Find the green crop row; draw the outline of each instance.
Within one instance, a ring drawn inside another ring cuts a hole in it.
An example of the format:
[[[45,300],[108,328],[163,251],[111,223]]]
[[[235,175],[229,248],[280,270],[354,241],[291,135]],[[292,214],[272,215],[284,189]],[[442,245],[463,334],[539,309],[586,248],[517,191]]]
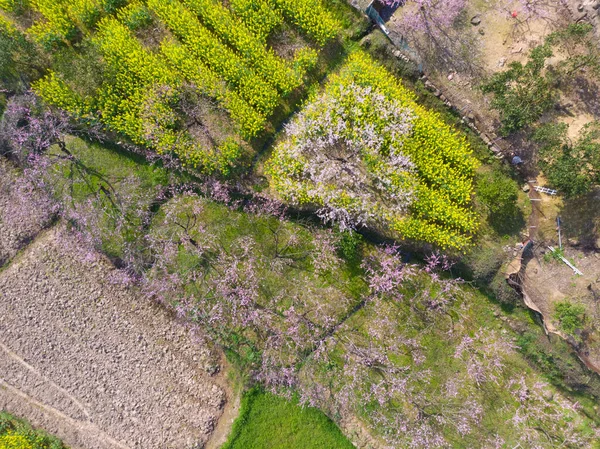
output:
[[[28,33],[39,43],[46,48],[50,49],[64,42],[69,40],[75,35],[76,29],[75,25],[69,16],[67,7],[63,2],[59,2],[52,0],[33,0],[29,3],[33,9],[43,15],[45,21],[37,21],[28,29]]]
[[[13,11],[16,7],[17,5],[17,1],[15,0],[0,0],[0,10],[5,10],[3,11],[9,12]]]
[[[254,137],[263,129],[266,119],[235,92],[228,88],[224,82],[210,69],[191,54],[187,48],[176,42],[164,41],[161,46],[162,52],[174,69],[180,72],[183,77],[193,84],[201,92],[216,99],[229,112],[232,119],[240,128],[242,134],[246,137]]]
[[[443,248],[463,249],[467,245],[478,226],[476,215],[469,207],[473,190],[473,178],[477,162],[464,138],[445,124],[437,114],[427,110],[416,103],[413,94],[402,86],[392,75],[362,52],[353,52],[339,73],[330,78],[322,94],[313,98],[290,128],[296,131],[277,147],[266,167],[274,188],[286,201],[342,210],[367,220],[370,224],[383,223],[406,239],[431,243]],[[343,155],[340,160],[345,160],[344,145],[357,145],[358,152],[346,171],[341,166],[339,175],[322,174],[318,160],[325,160],[314,151]],[[392,151],[403,161],[399,166],[388,159]],[[314,124],[330,123],[325,130]],[[365,185],[362,189],[353,189],[355,184]],[[372,178],[360,177],[361,170]],[[380,192],[371,198],[370,190]],[[365,169],[355,169],[358,163]]]
[[[272,8],[269,4],[267,0],[229,0],[230,9],[240,18],[247,28],[253,32],[256,38],[264,42],[271,33],[275,29],[283,23],[284,19],[278,10]],[[2,0],[6,2],[11,0]]]
[[[100,20],[103,15],[113,13],[118,8],[126,4],[128,0],[30,0],[29,5],[43,16],[44,20],[35,22],[28,32],[33,38],[47,49],[50,50],[73,39],[77,34],[77,28],[87,32]],[[10,7],[14,5],[14,0],[0,0]]]
[[[290,92],[301,84],[303,74],[295,72],[280,58],[271,50],[266,48],[265,43],[258,38],[218,0],[183,0],[184,4],[192,11],[198,15],[203,23],[214,31],[221,39],[239,52],[252,68],[264,79],[285,94]]]
[[[148,52],[132,34],[129,29],[114,18],[104,18],[99,22],[94,41],[102,55],[106,66],[105,80],[100,89],[96,98],[80,98],[54,71],[33,85],[34,90],[47,102],[57,106],[77,116],[84,118],[99,110],[102,122],[114,131],[124,134],[136,144],[149,146],[160,154],[173,153],[186,165],[198,168],[207,173],[218,171],[227,174],[241,154],[241,147],[233,140],[226,140],[215,148],[200,148],[190,135],[177,129],[177,117],[173,109],[178,97],[178,89],[182,81],[177,72],[171,69],[161,56]]]
[[[320,0],[266,0],[270,6],[281,11],[286,19],[298,27],[317,42],[319,45],[323,45],[328,41],[334,38],[341,29],[341,25],[336,19],[324,6]]]
[[[278,103],[279,97],[277,91],[253,72],[235,52],[219,41],[217,37],[200,23],[194,15],[177,0],[149,0],[148,4],[150,8],[167,26],[174,34],[186,44],[193,54],[203,61],[220,76],[237,89],[243,98],[265,115],[270,115]]]

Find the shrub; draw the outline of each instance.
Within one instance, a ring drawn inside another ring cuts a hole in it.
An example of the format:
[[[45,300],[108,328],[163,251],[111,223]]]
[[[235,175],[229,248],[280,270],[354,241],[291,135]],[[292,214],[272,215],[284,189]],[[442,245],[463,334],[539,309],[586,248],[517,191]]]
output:
[[[575,143],[571,143],[567,136],[567,124],[550,124],[544,125],[537,129],[533,137],[535,141],[539,143],[540,165],[552,186],[564,193],[566,197],[575,197],[589,192],[594,184],[600,183],[600,122],[591,122],[584,127]]]
[[[500,268],[505,258],[505,254],[500,245],[488,245],[480,244],[477,248],[473,248],[462,261],[465,263],[470,275],[474,281],[483,286],[487,287],[493,279]]]
[[[525,65],[519,62],[512,62],[507,70],[495,74],[480,86],[483,92],[494,94],[490,106],[499,111],[502,124],[501,130],[503,134],[509,134],[517,131],[534,123],[540,116],[554,105],[557,97],[554,81],[550,73],[544,72],[545,60],[553,55],[550,45],[546,43],[533,49],[529,55],[529,59]]]
[[[338,238],[335,245],[339,256],[347,261],[352,263],[359,262],[362,256],[362,246],[364,242],[364,239],[361,234],[351,230],[347,230],[345,231],[337,231],[337,236]]]
[[[565,301],[556,303],[554,306],[554,311],[553,318],[558,321],[560,330],[573,337],[579,342],[581,338],[577,335],[577,331],[580,331],[584,328],[586,316],[584,307],[580,305],[576,305],[566,300]]]
[[[490,288],[495,298],[501,303],[505,305],[510,307],[514,306],[519,303],[521,299],[518,293],[510,286],[505,278],[504,273],[498,272],[492,280],[490,284]]]
[[[501,172],[496,170],[490,173],[486,173],[479,177],[476,190],[477,197],[484,205],[489,212],[488,221],[495,231],[501,234],[507,234],[519,231],[525,223],[522,213],[517,204],[518,198],[518,184]]]

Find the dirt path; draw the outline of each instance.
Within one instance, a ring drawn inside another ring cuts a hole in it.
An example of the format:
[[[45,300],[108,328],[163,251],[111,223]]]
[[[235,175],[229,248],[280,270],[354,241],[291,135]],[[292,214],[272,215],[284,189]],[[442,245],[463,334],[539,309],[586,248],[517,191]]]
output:
[[[214,437],[223,441],[235,414],[224,374],[210,375],[220,363],[204,343],[188,329],[178,324],[160,308],[136,294],[110,281],[115,269],[104,259],[85,257],[81,248],[60,243],[69,238],[61,228],[54,228],[44,233],[0,273],[0,408],[23,417],[57,435],[73,448],[92,449],[134,448],[155,449],[178,448],[203,448]]]

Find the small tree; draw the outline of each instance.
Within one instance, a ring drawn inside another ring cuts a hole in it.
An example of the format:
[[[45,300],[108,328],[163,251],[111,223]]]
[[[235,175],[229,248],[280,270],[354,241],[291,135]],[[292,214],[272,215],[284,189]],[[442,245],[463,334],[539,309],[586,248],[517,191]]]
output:
[[[555,80],[550,72],[544,70],[546,59],[553,55],[550,45],[546,43],[533,49],[530,54],[528,62],[524,65],[519,62],[512,62],[509,66],[508,70],[494,74],[491,78],[481,85],[481,91],[493,94],[491,107],[499,111],[501,122],[501,132],[506,135],[513,133],[532,124],[545,112],[555,104],[557,97],[555,85]]]
[[[596,76],[600,76],[600,55],[589,24],[573,24],[549,35],[543,44],[533,49],[526,64],[512,61],[507,70],[495,74],[480,86],[482,91],[493,95],[491,107],[499,111],[501,122],[501,132],[507,135],[532,125],[543,114],[554,106],[558,98],[558,88],[571,81],[576,72],[586,69]],[[567,54],[567,58],[559,62],[552,68],[546,66],[547,59],[552,57],[554,48],[559,48],[561,52]]]
[[[477,186],[476,195],[489,212],[488,220],[493,228],[499,233],[504,234],[514,231],[516,226],[520,230],[524,222],[521,212],[517,205],[518,197],[518,188],[516,182],[505,175],[498,171],[482,175],[478,181]]]
[[[467,0],[382,0],[383,3],[392,6],[399,3],[403,5],[402,10],[395,14],[393,26],[397,27],[399,32],[408,39],[431,70],[441,70],[452,69],[471,72],[480,71],[476,64],[477,41],[469,26],[464,13]]]
[[[581,338],[576,333],[584,328],[585,322],[585,310],[583,306],[573,304],[566,300],[562,302],[556,303],[554,307],[555,311],[553,317],[558,321],[560,329],[577,340],[581,342]]]
[[[556,187],[568,197],[574,197],[589,192],[594,184],[600,183],[600,122],[593,122],[586,125],[581,131],[578,139],[574,144],[570,142],[567,136],[567,124],[547,124],[536,130],[533,139],[540,144],[539,154],[540,158],[540,165],[552,186]]]

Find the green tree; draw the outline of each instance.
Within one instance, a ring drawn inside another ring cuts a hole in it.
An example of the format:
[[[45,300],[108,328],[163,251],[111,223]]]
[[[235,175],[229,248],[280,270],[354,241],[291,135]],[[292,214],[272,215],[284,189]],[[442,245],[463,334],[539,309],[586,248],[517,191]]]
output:
[[[576,143],[571,143],[567,136],[567,124],[546,124],[537,129],[532,138],[540,145],[539,151],[540,165],[551,185],[561,191],[567,197],[572,197],[584,194],[590,191],[593,185],[600,183],[600,122],[591,122],[582,129]]]
[[[565,29],[557,31],[549,35],[546,40],[549,44],[560,49],[561,53],[566,54],[566,58],[557,63],[556,68],[559,73],[561,80],[568,81],[577,72],[583,69],[588,69],[591,74],[600,78],[600,51],[598,50],[597,41],[592,33],[593,27],[590,23],[582,23],[569,24]]]
[[[491,107],[499,111],[502,125],[501,132],[506,135],[517,131],[532,124],[545,112],[553,106],[557,98],[554,74],[544,69],[546,59],[553,55],[551,45],[546,43],[533,49],[530,54],[528,62],[524,65],[519,62],[512,62],[507,70],[495,74],[488,80],[481,85],[481,90],[485,93],[493,94]]]
[[[518,198],[518,187],[516,182],[498,170],[480,175],[477,182],[476,196],[489,212],[488,220],[493,229],[500,234],[508,234],[519,231],[524,224],[524,219],[522,213],[517,204]]]
[[[26,88],[29,82],[40,77],[47,67],[47,59],[41,55],[36,46],[26,39],[24,35],[15,29],[9,28],[0,23],[0,88],[11,92],[20,91]]]
[[[569,335],[573,336],[576,340],[580,341],[580,337],[576,335],[577,330],[583,329],[585,322],[585,310],[583,306],[573,304],[566,300],[562,302],[556,303],[554,307],[555,311],[553,317],[558,321],[560,329]]]

